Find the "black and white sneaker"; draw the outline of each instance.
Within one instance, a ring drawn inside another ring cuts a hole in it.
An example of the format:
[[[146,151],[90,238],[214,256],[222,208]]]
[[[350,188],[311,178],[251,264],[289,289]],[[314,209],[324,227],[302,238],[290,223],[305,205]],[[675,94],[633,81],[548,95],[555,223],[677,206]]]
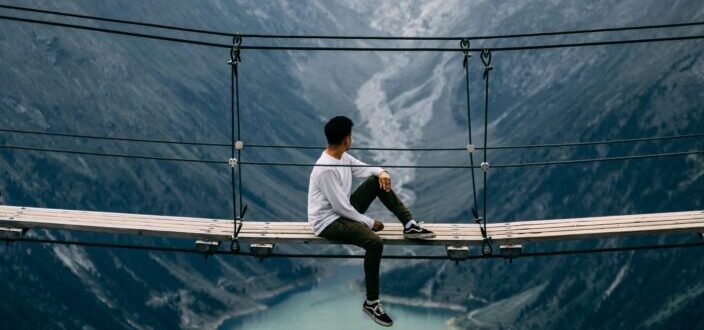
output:
[[[417,222],[413,220],[413,221],[410,227],[404,229],[404,237],[410,239],[427,239],[436,237],[435,233],[421,226],[422,222]]]
[[[370,303],[365,300],[362,307],[364,313],[368,315],[373,321],[382,326],[389,327],[393,325],[392,319],[387,315],[382,306],[380,301],[378,299]]]

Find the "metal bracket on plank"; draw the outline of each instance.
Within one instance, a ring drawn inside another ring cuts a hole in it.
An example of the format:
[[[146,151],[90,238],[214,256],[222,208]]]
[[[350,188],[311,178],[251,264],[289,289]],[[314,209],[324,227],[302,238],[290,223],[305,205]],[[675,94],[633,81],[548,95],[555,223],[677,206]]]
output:
[[[250,252],[255,256],[260,258],[260,260],[261,260],[272,255],[274,247],[274,243],[252,243],[254,244],[250,244]]]
[[[219,241],[196,240],[195,245],[195,247],[196,251],[206,253],[206,254],[218,251],[220,245]]]
[[[446,245],[447,256],[448,256],[450,260],[457,262],[465,260],[469,258],[469,246],[448,245],[447,247]]]

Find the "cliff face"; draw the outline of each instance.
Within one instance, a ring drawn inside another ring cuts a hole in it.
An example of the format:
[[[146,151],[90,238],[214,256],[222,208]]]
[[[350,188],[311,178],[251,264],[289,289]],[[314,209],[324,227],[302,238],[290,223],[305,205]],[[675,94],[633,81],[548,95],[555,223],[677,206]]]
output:
[[[229,53],[219,50],[15,23],[3,22],[0,32],[1,127],[103,135],[225,142],[229,140]],[[0,315],[20,329],[48,323],[67,328],[197,328],[217,326],[223,318],[264,307],[273,295],[312,281],[320,265],[292,260],[257,260],[16,244],[3,248],[0,289],[9,300],[0,301]],[[560,328],[700,326],[702,260],[695,249],[518,260],[511,264],[498,261],[454,263],[426,262],[385,262],[384,293],[465,306],[469,313],[452,321],[455,328]],[[704,131],[701,90],[704,79],[702,41],[504,53],[494,53],[490,88],[489,145],[506,145],[667,135]],[[243,51],[241,69],[242,137],[248,143],[323,144],[322,122],[334,114],[346,114],[355,120],[355,143],[362,145],[420,147],[466,145],[464,74],[459,54],[300,53]],[[188,1],[117,4],[55,1],[25,4],[76,12],[222,30],[301,34],[478,35],[702,20],[704,13],[698,2],[623,1],[437,2],[356,2],[343,4],[320,1],[285,3],[216,1],[195,5]],[[0,149],[0,187],[6,204],[227,218],[231,215],[228,168],[218,166],[28,153]],[[489,176],[489,221],[514,220],[702,209],[702,157],[692,157],[514,170],[493,170]],[[471,188],[469,172],[453,170],[392,170],[396,188],[420,220],[469,221]],[[304,220],[308,169],[246,167],[244,187],[251,220]],[[228,159],[228,149],[144,145],[0,134],[1,144],[210,159]],[[701,139],[566,149],[490,152],[490,163],[500,163],[626,155],[703,149]],[[466,164],[466,153],[355,152],[367,162],[403,164]],[[483,93],[479,60],[477,55],[470,61],[474,141],[483,136]],[[319,151],[271,151],[246,149],[246,160],[313,162]],[[192,242],[39,231],[34,235],[191,246]],[[530,249],[551,249],[693,239],[687,236],[526,246]],[[508,45],[527,41],[473,42],[473,47]],[[545,38],[534,42],[562,42],[564,38]],[[371,214],[388,218],[376,205]],[[598,40],[598,35],[568,40]],[[283,46],[294,41],[270,40]],[[628,36],[645,36],[646,30]],[[617,33],[602,39],[624,37]]]
[[[228,142],[230,127],[228,51],[9,22],[4,21],[0,29],[0,79],[4,82],[0,91],[0,127],[93,135],[141,137],[171,140]],[[317,265],[300,265],[288,260],[269,260],[265,262],[240,257],[210,258],[194,255],[25,244],[3,246],[0,290],[5,298],[0,305],[0,314],[11,328],[35,328],[43,326],[70,328],[214,328],[225,318],[266,308],[266,304],[279,294],[314,282]],[[127,212],[231,218],[229,167],[12,151],[0,150],[0,190],[5,204]],[[275,54],[243,55],[244,61],[261,64],[241,67],[244,141],[267,143],[320,143],[306,132],[306,127],[319,126],[319,120],[297,92],[298,84],[288,71],[288,64]],[[267,31],[269,19],[258,17],[259,10],[281,18],[285,7],[217,2],[195,6],[190,1],[119,4],[56,1],[29,3],[23,5],[186,26]],[[265,172],[253,167],[245,174],[245,192],[252,219],[304,219],[305,195],[300,193],[305,183],[298,180],[305,170]],[[185,158],[228,159],[228,148],[200,148],[89,141],[80,139],[52,138],[2,133],[0,144]],[[33,236],[191,247],[194,242],[88,234],[34,231]],[[284,158],[294,154],[283,153],[272,157]],[[298,213],[290,213],[291,205],[297,205]]]
[[[701,259],[697,250],[659,251],[531,259],[520,259],[510,264],[500,261],[481,261],[444,265],[432,261],[390,271],[381,283],[390,283],[385,292],[412,297],[423,296],[435,301],[468,306],[469,312],[451,323],[455,328],[661,328],[673,326],[689,328],[700,326],[697,316],[701,309]],[[639,45],[494,54],[490,88],[489,145],[527,144],[665,135],[703,131],[702,88],[704,76],[701,42]],[[491,171],[489,177],[488,221],[541,219],[702,209],[702,157],[693,156],[679,158]],[[502,32],[555,30],[556,16],[574,22],[571,26],[610,26],[696,20],[703,12],[696,3],[679,3],[676,8],[660,3],[585,3],[569,2],[543,8],[529,3],[506,15],[493,15],[485,27],[503,26]],[[417,191],[416,212],[428,219],[451,218],[469,222],[471,202],[468,173],[438,172],[419,174],[408,188]],[[702,140],[689,140],[546,150],[489,152],[490,163],[505,163],[618,156],[702,149]],[[442,135],[464,126],[461,80],[447,94],[445,111],[434,112],[424,139],[431,141],[451,141],[460,147],[463,141],[459,135]],[[696,240],[696,236],[684,236],[527,245],[527,250],[541,250]],[[474,138],[483,137],[483,90],[477,56],[473,60]],[[421,276],[411,283],[395,280],[410,272]],[[452,69],[459,71],[459,60],[454,60]],[[467,162],[459,155],[447,158]],[[431,163],[433,155],[418,161]],[[498,11],[507,9],[497,4]]]

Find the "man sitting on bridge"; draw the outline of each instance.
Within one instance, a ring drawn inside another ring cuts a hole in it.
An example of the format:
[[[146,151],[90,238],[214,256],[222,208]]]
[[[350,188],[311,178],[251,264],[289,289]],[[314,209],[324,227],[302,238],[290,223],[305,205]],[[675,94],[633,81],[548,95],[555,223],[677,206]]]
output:
[[[329,120],[324,129],[328,144],[318,160],[310,176],[308,198],[308,221],[312,225],[315,235],[339,242],[356,245],[365,249],[364,268],[367,300],[363,303],[363,311],[380,325],[391,326],[393,322],[385,312],[379,299],[379,270],[383,248],[383,242],[375,232],[383,230],[384,226],[382,222],[364,215],[373,201],[378,197],[387,209],[391,211],[404,226],[404,237],[412,239],[424,239],[436,237],[434,233],[424,228],[414,220],[411,213],[391,189],[391,179],[387,171],[379,167],[371,167],[346,153],[352,143],[352,120],[344,116],[338,116]],[[367,178],[350,196],[352,176]]]

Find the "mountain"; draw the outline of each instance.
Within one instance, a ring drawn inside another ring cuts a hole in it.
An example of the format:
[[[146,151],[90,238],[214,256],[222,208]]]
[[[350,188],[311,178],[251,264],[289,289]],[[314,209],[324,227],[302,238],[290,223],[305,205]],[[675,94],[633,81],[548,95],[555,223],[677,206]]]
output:
[[[7,82],[0,91],[0,127],[86,134],[220,142],[228,141],[230,132],[228,52],[224,50],[4,21],[0,30],[0,80]],[[241,257],[219,257],[27,244],[19,243],[3,247],[0,288],[8,299],[0,303],[0,313],[13,328],[214,328],[227,318],[263,309],[290,291],[309,286],[330,267],[312,260],[253,260]],[[469,312],[450,321],[453,328],[697,328],[702,304],[702,259],[694,249],[523,259],[513,261],[424,262],[383,261],[382,294],[463,305]],[[331,115],[346,114],[355,121],[355,144],[391,147],[464,147],[467,143],[466,99],[461,54],[243,51],[239,78],[244,142],[323,145],[321,126]],[[703,41],[676,42],[493,53],[489,95],[488,145],[530,144],[684,134],[704,131],[701,90],[704,78]],[[483,35],[702,20],[704,10],[697,1],[555,1],[297,2],[214,1],[196,4],[181,0],[123,4],[76,1],[11,2],[16,4],[119,18],[246,33],[373,35]],[[222,166],[0,150],[0,190],[5,204],[225,218],[232,217],[228,168]],[[684,157],[489,171],[488,218],[490,222],[702,209],[702,156]],[[467,170],[392,169],[395,188],[422,221],[470,222],[471,182]],[[251,220],[305,220],[308,168],[252,167],[243,168],[243,186]],[[703,149],[699,139],[590,147],[488,152],[491,164],[615,156]],[[0,144],[189,158],[228,159],[228,149],[145,145],[42,137],[2,133]],[[668,33],[649,30],[585,36],[473,41],[473,48],[702,33],[702,28],[682,28]],[[416,153],[386,152],[353,152],[365,161],[383,164],[468,164],[465,152]],[[688,241],[695,237],[681,236],[527,245],[526,251]],[[483,137],[483,84],[479,55],[470,60],[473,139],[479,145]],[[244,44],[302,45],[457,46],[454,42],[323,41],[245,40]],[[193,246],[189,241],[38,231],[35,236],[183,246]],[[245,149],[244,160],[312,162],[319,151]],[[441,253],[441,248],[389,248],[386,252]],[[281,246],[281,251],[313,251],[319,247]],[[371,214],[388,219],[389,215],[376,204]],[[229,44],[229,38],[197,37]]]

